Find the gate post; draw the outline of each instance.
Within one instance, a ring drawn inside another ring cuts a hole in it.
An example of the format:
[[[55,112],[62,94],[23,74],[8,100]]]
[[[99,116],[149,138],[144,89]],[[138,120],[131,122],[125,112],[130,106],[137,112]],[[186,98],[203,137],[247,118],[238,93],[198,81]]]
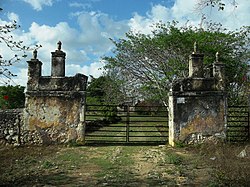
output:
[[[86,126],[86,114],[85,116],[86,110],[86,96],[85,94],[84,102],[81,108],[80,117],[80,121],[78,126],[77,131],[79,135],[78,136],[77,143],[80,144],[84,145],[85,143]]]
[[[24,143],[49,144],[55,144],[80,142],[84,143],[85,135],[85,109],[86,101],[85,103],[87,81],[88,77],[82,74],[77,74],[72,77],[65,77],[65,61],[66,53],[63,52],[61,47],[62,43],[58,41],[58,48],[52,53],[51,68],[51,76],[41,76],[42,63],[37,58],[37,51],[34,51],[33,58],[28,63],[28,78],[24,113],[24,123],[23,132],[25,132],[25,136],[23,140]]]
[[[189,65],[189,78],[180,79],[174,82],[170,91],[169,98],[169,144],[173,146],[179,143],[184,143],[189,144],[202,142],[210,136],[225,139],[226,135],[225,133],[226,97],[224,86],[224,65],[218,61],[218,52],[216,55],[216,60],[213,64],[213,74],[209,77],[204,77],[202,68],[203,58],[203,54],[196,53],[196,49],[190,56]]]

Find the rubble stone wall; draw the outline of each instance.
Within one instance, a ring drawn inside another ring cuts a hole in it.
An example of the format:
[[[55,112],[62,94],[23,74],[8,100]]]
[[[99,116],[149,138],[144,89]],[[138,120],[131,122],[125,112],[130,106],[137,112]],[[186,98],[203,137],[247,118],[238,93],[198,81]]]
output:
[[[19,145],[21,140],[21,135],[20,130],[22,123],[22,113],[23,109],[10,109],[8,110],[0,110],[0,144],[10,144]]]
[[[41,140],[40,140],[42,144],[65,143],[79,139],[79,138],[83,132],[80,130],[82,125],[82,121],[80,120],[82,111],[80,110],[84,110],[82,105],[84,102],[83,100],[84,96],[80,97],[73,98],[68,95],[61,93],[60,96],[46,96],[48,97],[40,96],[27,96],[27,103],[24,112],[25,130],[32,132],[36,132]]]
[[[26,144],[27,145],[41,144],[43,143],[41,138],[40,138],[38,133],[34,131],[29,131],[25,128],[23,120],[23,115],[24,109],[9,109],[5,110],[0,110],[0,145],[12,145],[17,146]]]

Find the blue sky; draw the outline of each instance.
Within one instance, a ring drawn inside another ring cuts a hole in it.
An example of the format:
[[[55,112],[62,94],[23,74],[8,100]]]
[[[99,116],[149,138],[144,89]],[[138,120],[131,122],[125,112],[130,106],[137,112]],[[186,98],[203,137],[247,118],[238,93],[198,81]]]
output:
[[[136,0],[77,0],[64,0],[46,1],[52,3],[45,4],[41,4],[41,5],[33,3],[32,6],[32,0],[23,1],[21,0],[3,0],[0,4],[4,7],[5,11],[17,12],[24,28],[28,28],[32,22],[36,22],[52,26],[62,21],[66,21],[73,24],[70,24],[75,27],[76,26],[74,18],[72,14],[83,11],[87,12],[91,11],[98,12],[102,12],[108,14],[112,19],[117,20],[123,20],[130,19],[133,15],[135,13],[145,16],[148,10],[150,10],[153,5],[160,4],[165,6],[169,6],[173,5],[173,0]]]
[[[114,47],[108,38],[125,38],[125,33],[131,30],[149,34],[152,28],[152,24],[160,21],[165,22],[175,20],[179,21],[180,25],[185,23],[189,20],[189,24],[197,26],[200,22],[201,18],[201,12],[196,11],[195,7],[197,0],[0,0],[0,6],[4,9],[1,13],[0,18],[0,26],[15,19],[22,27],[13,33],[16,40],[23,40],[26,45],[30,45],[40,43],[43,47],[38,50],[38,57],[43,63],[43,75],[50,75],[50,52],[55,50],[57,41],[61,40],[63,44],[62,49],[67,53],[66,60],[66,74],[71,76],[77,73],[81,73],[97,77],[101,75],[103,63],[101,57],[108,54],[112,54],[112,50]],[[238,4],[237,10],[229,4],[223,12],[219,12],[208,8],[203,10],[206,15],[207,19],[220,22],[230,29],[236,29],[244,25],[250,25],[249,17],[250,17],[250,0],[237,0]],[[19,75],[13,80],[17,84],[25,85],[27,80],[27,64],[25,61],[32,57],[30,51],[28,58],[17,64],[12,67],[12,71]],[[1,43],[0,53],[7,59],[10,58],[10,51]]]

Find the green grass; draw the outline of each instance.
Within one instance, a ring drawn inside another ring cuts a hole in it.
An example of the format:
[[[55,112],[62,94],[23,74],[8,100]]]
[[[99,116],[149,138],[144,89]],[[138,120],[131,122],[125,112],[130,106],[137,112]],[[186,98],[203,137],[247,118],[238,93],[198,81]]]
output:
[[[170,153],[166,155],[165,160],[167,163],[177,165],[181,165],[183,162],[183,158],[180,156],[174,153]]]
[[[173,148],[166,146],[141,146],[137,145],[131,146],[109,146],[93,146],[71,147],[66,146],[32,147],[27,147],[4,149],[0,149],[0,155],[1,159],[0,166],[0,186],[99,186],[129,186],[133,187],[144,186],[186,186],[222,186],[225,184],[239,184],[242,186],[249,183],[249,157],[240,159],[236,156],[244,147],[238,147],[222,145],[207,145],[195,147]],[[217,160],[209,160],[215,156]]]

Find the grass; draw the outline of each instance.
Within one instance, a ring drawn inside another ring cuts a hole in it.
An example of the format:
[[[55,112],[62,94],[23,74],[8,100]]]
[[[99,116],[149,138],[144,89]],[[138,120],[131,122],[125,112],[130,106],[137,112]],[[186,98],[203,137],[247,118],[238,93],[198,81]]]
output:
[[[166,155],[165,161],[170,164],[179,165],[181,165],[183,161],[183,159],[180,155],[172,153],[168,153],[170,154]]]
[[[179,185],[194,186],[247,186],[250,182],[250,168],[249,147],[246,148],[248,156],[244,158],[240,158],[236,156],[245,148],[245,145],[239,145],[219,143],[209,143],[197,146],[187,146],[180,148],[173,148],[166,146],[141,146],[137,145],[131,146],[83,146],[73,147],[61,146],[6,148],[0,148],[0,155],[1,159],[0,166],[0,186],[100,186],[175,186]]]
[[[220,142],[215,145],[212,143],[205,143],[195,150],[199,150],[199,154],[203,155],[203,159],[207,165],[210,165],[213,169],[213,173],[211,173],[214,180],[211,182],[211,186],[248,186],[250,183],[250,149],[249,144],[233,144]],[[238,154],[245,149],[247,157],[241,158],[238,156]]]

